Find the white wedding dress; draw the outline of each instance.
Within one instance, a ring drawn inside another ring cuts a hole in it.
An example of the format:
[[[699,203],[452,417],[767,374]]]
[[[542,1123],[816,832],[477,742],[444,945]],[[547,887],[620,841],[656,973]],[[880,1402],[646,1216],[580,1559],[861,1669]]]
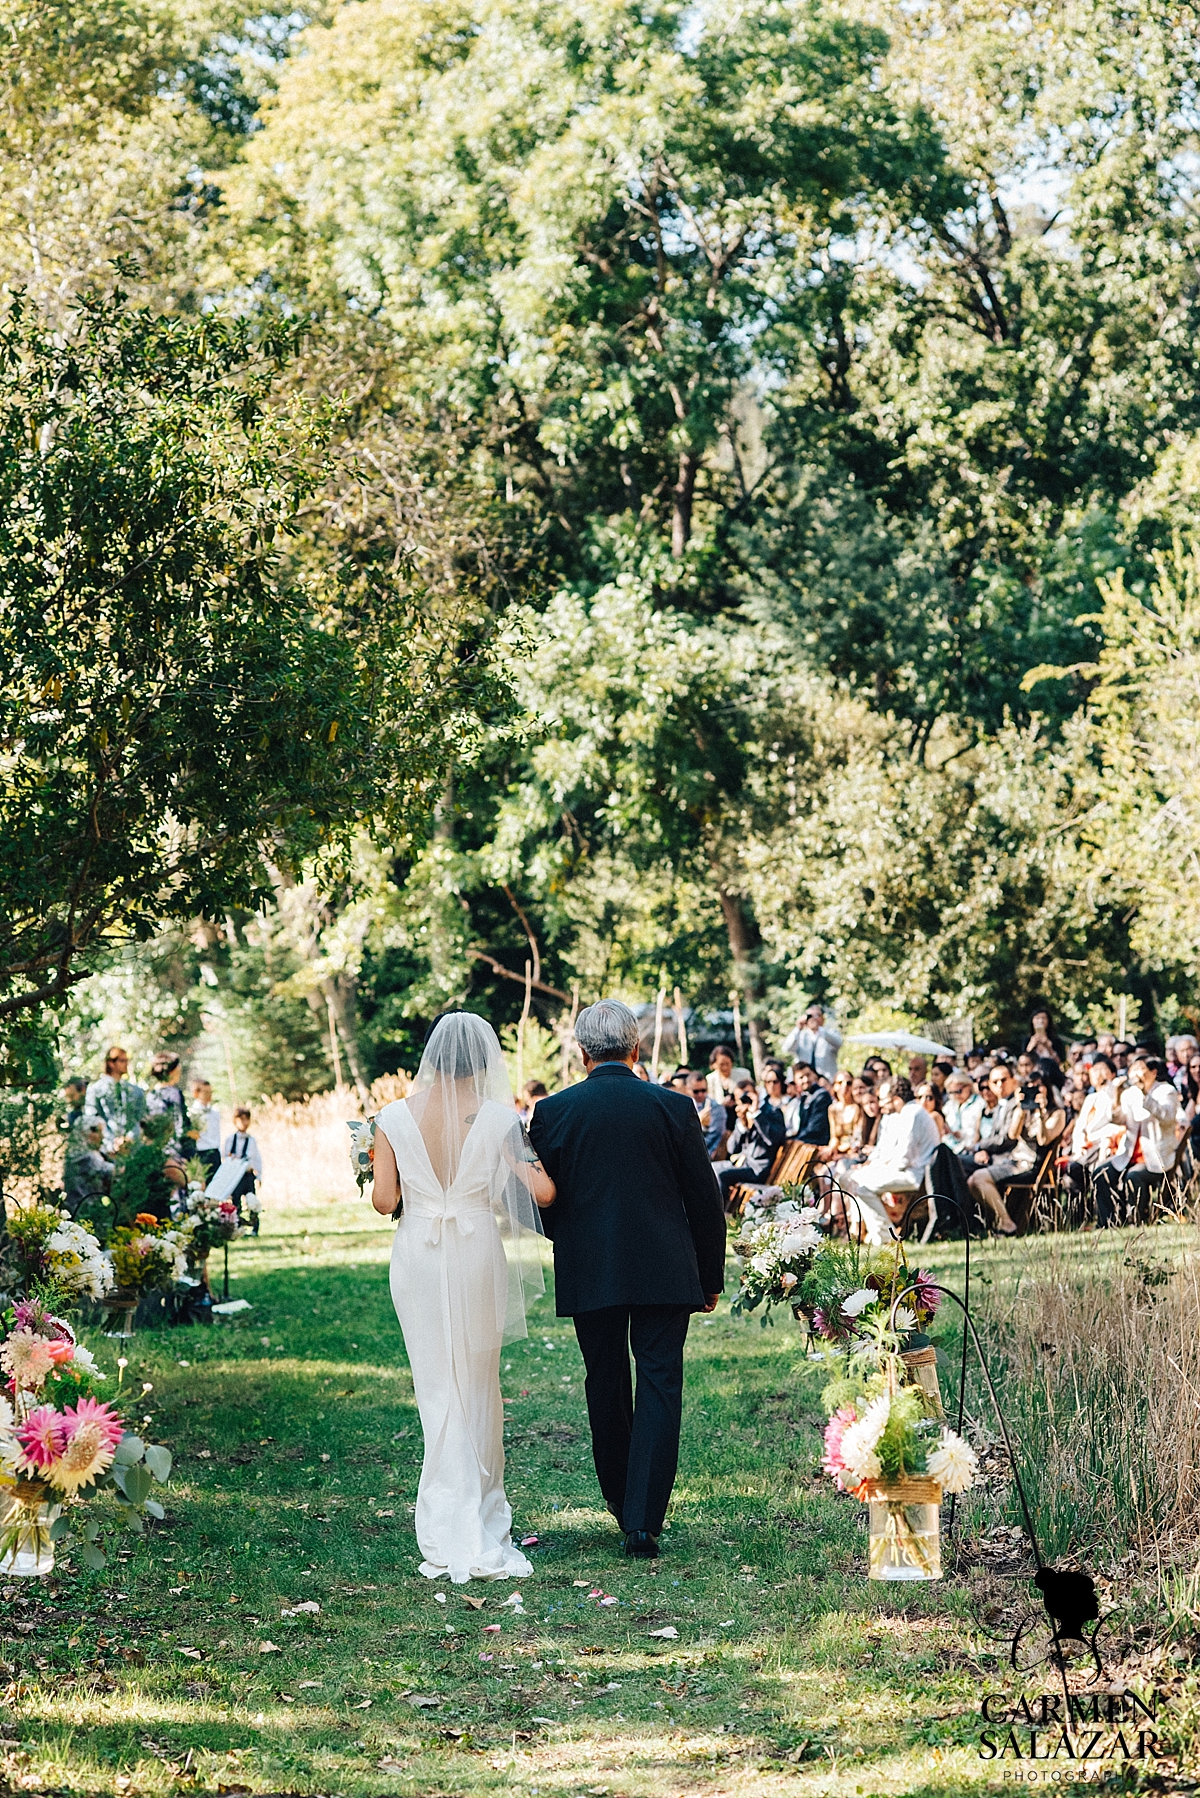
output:
[[[410,1361],[425,1447],[414,1519],[423,1575],[459,1584],[471,1579],[527,1578],[534,1569],[511,1539],[511,1510],[504,1491],[503,1412],[498,1368],[502,1343],[524,1333],[524,1297],[541,1286],[538,1226],[526,1185],[514,1177],[513,1163],[526,1159],[522,1129],[511,1104],[484,1096],[457,1108],[463,1119],[447,1186],[439,1180],[411,1103],[438,1081],[436,1068],[422,1089],[425,1061],[410,1099],[386,1105],[375,1119],[394,1151],[403,1199],[391,1261],[390,1288]],[[489,1034],[502,1072],[499,1044],[483,1020],[470,1020]],[[497,1084],[495,1067],[490,1082],[476,1080],[476,1090]]]

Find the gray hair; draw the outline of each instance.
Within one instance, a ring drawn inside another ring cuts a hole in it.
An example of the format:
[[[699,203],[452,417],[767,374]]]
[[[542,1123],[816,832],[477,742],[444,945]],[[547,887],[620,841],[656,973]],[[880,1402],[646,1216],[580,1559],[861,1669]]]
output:
[[[640,1039],[637,1021],[632,1011],[621,1001],[614,999],[602,999],[580,1012],[575,1023],[575,1039],[593,1062],[626,1058],[638,1048]]]

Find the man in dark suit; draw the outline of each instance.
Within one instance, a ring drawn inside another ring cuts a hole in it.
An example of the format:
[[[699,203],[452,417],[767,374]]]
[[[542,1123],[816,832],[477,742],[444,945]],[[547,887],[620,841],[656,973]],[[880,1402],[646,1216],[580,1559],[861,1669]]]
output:
[[[638,1021],[620,1001],[602,1000],[580,1013],[575,1027],[588,1078],[539,1102],[528,1129],[535,1151],[557,1187],[556,1201],[541,1217],[554,1246],[557,1314],[573,1318],[586,1369],[586,1392],[597,1476],[606,1502],[626,1536],[627,1554],[654,1557],[676,1471],[682,1410],[683,1350],[692,1311],[714,1311],[724,1282],[726,1235],[722,1205],[692,1098],[640,1080],[632,1072],[638,1053]],[[630,1349],[638,1369],[635,1405],[629,1360]]]
[[[799,1142],[824,1146],[830,1142],[829,1111],[832,1095],[826,1088],[820,1085],[815,1071],[809,1064],[798,1062],[793,1066],[793,1080],[796,1096],[788,1106],[788,1137]]]

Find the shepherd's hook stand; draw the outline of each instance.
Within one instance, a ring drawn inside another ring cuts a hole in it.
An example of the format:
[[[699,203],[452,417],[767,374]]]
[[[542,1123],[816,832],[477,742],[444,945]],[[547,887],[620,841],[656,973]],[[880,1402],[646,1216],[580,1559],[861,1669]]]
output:
[[[889,1319],[894,1329],[896,1312],[902,1302],[921,1288],[936,1290],[959,1306],[964,1318],[964,1372],[966,1331],[970,1331],[990,1399],[1000,1428],[1020,1504],[1024,1528],[1035,1562],[1034,1584],[1039,1588],[1049,1620],[1054,1644],[1054,1659],[1062,1680],[1066,1714],[1070,1716],[1070,1695],[1062,1646],[1063,1640],[1076,1640],[1091,1652],[1098,1679],[1104,1670],[1094,1641],[1100,1627],[1098,1598],[1094,1579],[1089,1574],[1047,1566],[1042,1557],[1009,1429],[983,1351],[982,1344],[966,1303],[954,1292],[936,1282],[912,1283],[894,1299]],[[1014,1668],[1021,1627],[1013,1638],[1012,1659]],[[1085,1624],[1096,1622],[1090,1640],[1083,1632]],[[964,1390],[960,1385],[960,1433]]]

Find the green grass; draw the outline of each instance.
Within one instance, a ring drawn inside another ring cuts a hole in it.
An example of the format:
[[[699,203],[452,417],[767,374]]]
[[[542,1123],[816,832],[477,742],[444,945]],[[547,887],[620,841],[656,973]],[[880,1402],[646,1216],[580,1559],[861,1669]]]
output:
[[[980,1690],[1001,1682],[1003,1649],[975,1631],[964,1580],[899,1590],[866,1582],[864,1512],[818,1475],[819,1380],[789,1319],[771,1330],[721,1314],[692,1325],[681,1473],[659,1563],[628,1563],[594,1486],[578,1355],[570,1323],[554,1319],[549,1298],[534,1311],[530,1339],[505,1351],[503,1383],[510,1405],[508,1488],[520,1532],[539,1535],[522,1616],[502,1605],[514,1584],[446,1588],[420,1578],[411,1520],[422,1447],[411,1382],[385,1279],[391,1231],[361,1207],[268,1213],[262,1238],[234,1247],[234,1288],[254,1309],[216,1327],[136,1336],[124,1380],[150,1383],[148,1433],[177,1453],[166,1518],[147,1543],[129,1539],[103,1575],[62,1568],[50,1583],[4,1586],[7,1742],[0,1744],[0,1788],[100,1793],[235,1789],[348,1795],[518,1792],[558,1798],[599,1791],[656,1798],[686,1793],[952,1793],[998,1782],[978,1753]],[[1036,1246],[980,1250],[977,1271],[1003,1285]],[[949,1244],[932,1257],[953,1283],[961,1251]],[[283,1619],[281,1610],[309,1599],[321,1613]],[[115,1344],[93,1335],[102,1364],[114,1367]],[[619,1601],[606,1607],[587,1595],[593,1584]]]

